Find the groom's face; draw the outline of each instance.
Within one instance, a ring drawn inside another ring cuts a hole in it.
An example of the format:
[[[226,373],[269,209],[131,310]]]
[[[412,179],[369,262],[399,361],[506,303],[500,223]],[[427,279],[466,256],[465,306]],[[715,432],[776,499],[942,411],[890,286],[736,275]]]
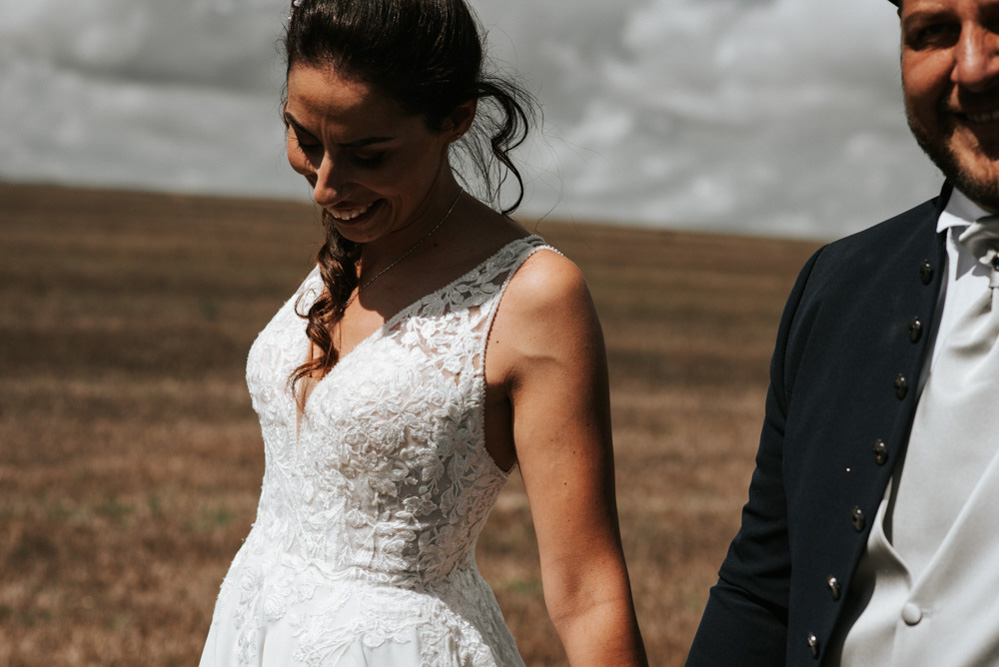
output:
[[[919,144],[950,180],[975,201],[987,208],[999,211],[999,0],[905,0],[900,10],[901,28],[901,68],[907,115],[910,127]]]

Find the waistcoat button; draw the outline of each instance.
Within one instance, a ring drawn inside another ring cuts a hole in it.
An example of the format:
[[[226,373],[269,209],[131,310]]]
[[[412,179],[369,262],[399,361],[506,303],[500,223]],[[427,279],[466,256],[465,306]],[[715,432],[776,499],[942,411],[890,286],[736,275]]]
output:
[[[918,317],[913,317],[908,326],[908,333],[911,343],[917,343],[921,338],[923,327],[921,321]]]
[[[922,612],[918,605],[908,601],[903,607],[902,612],[902,617],[905,623],[910,626],[918,624],[921,620],[922,616]]]

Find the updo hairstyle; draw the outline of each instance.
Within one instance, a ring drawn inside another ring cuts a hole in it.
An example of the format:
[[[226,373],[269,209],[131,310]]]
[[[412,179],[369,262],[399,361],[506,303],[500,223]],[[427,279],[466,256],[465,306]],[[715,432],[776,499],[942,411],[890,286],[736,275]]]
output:
[[[534,99],[514,83],[482,73],[483,49],[478,26],[464,0],[300,0],[292,9],[284,43],[288,73],[295,65],[335,69],[340,75],[366,83],[397,102],[404,111],[424,118],[429,128],[437,132],[454,109],[468,100],[477,100],[476,119],[469,131],[455,145],[463,164],[471,165],[485,190],[482,197],[505,215],[514,212],[523,199],[523,180],[509,153],[524,142],[536,109]],[[360,246],[339,234],[328,211],[321,212],[326,239],[316,256],[325,289],[304,316],[308,319],[307,336],[323,354],[299,366],[292,377],[293,385],[306,376],[323,377],[340,359],[330,331],[341,318],[357,282],[356,262],[360,254]],[[509,175],[517,181],[517,197],[510,206],[501,206],[500,190]],[[467,189],[471,185],[466,175],[456,174]]]

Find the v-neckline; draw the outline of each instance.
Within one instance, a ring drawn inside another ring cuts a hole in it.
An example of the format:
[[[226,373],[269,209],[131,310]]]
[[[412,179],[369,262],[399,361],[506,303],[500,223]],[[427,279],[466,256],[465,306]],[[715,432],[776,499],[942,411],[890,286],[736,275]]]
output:
[[[472,268],[443,285],[417,298],[396,312],[352,347],[349,352],[340,356],[334,366],[322,377],[316,380],[304,402],[301,412],[302,416],[307,414],[313,398],[323,384],[349,359],[363,347],[369,346],[373,340],[380,340],[386,332],[411,311],[415,309],[426,300],[447,290],[457,283],[480,271],[488,263],[515,244],[529,242],[535,239],[542,240],[540,236],[532,234],[527,236],[515,239],[505,244]],[[318,270],[318,264],[310,273],[308,280],[314,280]],[[319,283],[320,292],[324,287],[320,278]],[[311,351],[311,341],[306,337],[308,344]]]

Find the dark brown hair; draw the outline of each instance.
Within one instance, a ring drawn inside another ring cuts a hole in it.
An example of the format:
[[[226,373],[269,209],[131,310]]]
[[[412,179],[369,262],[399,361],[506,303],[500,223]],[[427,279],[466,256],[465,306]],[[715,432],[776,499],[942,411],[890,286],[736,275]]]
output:
[[[365,82],[396,101],[405,111],[424,118],[429,128],[438,131],[455,108],[469,100],[477,100],[476,122],[456,146],[465,162],[473,168],[483,185],[485,198],[505,214],[511,214],[523,200],[523,180],[509,154],[525,140],[536,108],[533,98],[514,83],[483,73],[483,46],[477,22],[463,0],[303,0],[293,7],[284,42],[288,72],[296,65],[333,68],[341,75]],[[292,384],[311,374],[325,375],[340,359],[330,331],[341,318],[357,282],[356,264],[361,247],[339,234],[328,211],[321,214],[326,238],[316,257],[325,289],[303,317],[308,319],[307,336],[322,353],[294,370]],[[500,190],[509,175],[516,180],[517,198],[505,208],[500,202]],[[466,188],[471,185],[466,175],[458,174]]]

